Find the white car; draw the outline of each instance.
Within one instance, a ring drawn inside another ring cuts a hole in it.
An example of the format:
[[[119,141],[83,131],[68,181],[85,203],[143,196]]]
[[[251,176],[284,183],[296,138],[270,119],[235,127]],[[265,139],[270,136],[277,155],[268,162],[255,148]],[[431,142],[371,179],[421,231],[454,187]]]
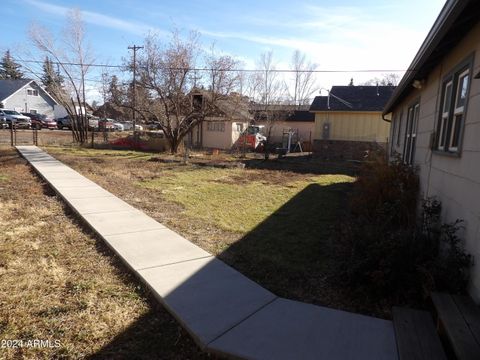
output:
[[[31,128],[31,121],[30,117],[23,115],[18,112],[14,110],[0,109],[0,118],[5,120],[6,123],[9,124],[13,123],[17,127]]]
[[[133,122],[131,121],[126,121],[121,124],[124,126],[124,130],[128,131],[133,129]],[[143,131],[143,127],[141,125],[135,124],[135,129],[138,131]]]
[[[124,131],[125,129],[125,128],[124,124],[117,122],[113,122],[114,130],[117,131]]]

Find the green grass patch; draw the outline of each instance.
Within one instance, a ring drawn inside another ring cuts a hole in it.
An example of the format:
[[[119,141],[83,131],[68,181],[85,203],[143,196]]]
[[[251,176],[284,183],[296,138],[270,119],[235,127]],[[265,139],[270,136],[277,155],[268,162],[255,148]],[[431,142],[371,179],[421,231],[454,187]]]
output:
[[[268,178],[263,180],[261,171],[237,169],[198,168],[193,166],[182,169],[178,167],[173,171],[165,171],[161,177],[139,182],[138,184],[152,190],[161,191],[167,200],[175,202],[183,206],[188,216],[199,218],[224,230],[239,233],[249,232],[278,210],[308,186],[314,184],[321,186],[328,186],[333,184],[354,182],[354,178],[343,175],[323,175],[307,177],[303,180],[289,181],[286,174],[283,182],[270,182]]]
[[[6,181],[8,180],[8,176],[6,175],[0,174],[0,181]]]
[[[99,149],[94,149],[77,146],[66,147],[48,146],[42,147],[49,153],[54,154],[61,154],[70,155],[89,158],[94,157],[102,157],[115,158],[130,159],[147,160],[154,156],[158,155],[157,153],[153,153],[130,150],[121,150]]]

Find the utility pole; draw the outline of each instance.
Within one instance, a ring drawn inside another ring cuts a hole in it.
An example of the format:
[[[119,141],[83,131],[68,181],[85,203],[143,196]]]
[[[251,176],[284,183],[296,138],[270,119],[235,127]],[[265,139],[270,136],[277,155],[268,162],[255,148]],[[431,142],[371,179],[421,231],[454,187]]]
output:
[[[135,109],[136,105],[136,51],[145,47],[141,46],[138,46],[134,45],[128,47],[129,50],[133,50],[133,101],[132,112],[133,128],[134,138],[136,141],[136,113]]]

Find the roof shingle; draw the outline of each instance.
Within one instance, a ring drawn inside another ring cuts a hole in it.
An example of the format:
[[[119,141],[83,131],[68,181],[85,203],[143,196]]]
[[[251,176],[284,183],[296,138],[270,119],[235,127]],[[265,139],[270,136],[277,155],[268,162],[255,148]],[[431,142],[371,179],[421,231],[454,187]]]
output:
[[[27,84],[33,80],[30,79],[20,79],[16,80],[0,80],[0,101],[4,100],[17,91]]]
[[[310,111],[382,111],[385,105],[391,96],[396,86],[332,86],[330,93],[330,101],[328,96],[316,96],[310,108]]]

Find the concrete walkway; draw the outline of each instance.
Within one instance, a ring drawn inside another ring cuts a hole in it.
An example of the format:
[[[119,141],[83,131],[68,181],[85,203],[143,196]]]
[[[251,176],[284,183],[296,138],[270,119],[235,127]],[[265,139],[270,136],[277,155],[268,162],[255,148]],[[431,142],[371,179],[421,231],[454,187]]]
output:
[[[152,291],[160,301],[204,349],[232,357],[252,359],[300,359],[353,360],[398,359],[393,324],[389,321],[279,298],[214,257],[142,212],[134,208],[35,146],[16,146],[19,152],[81,219],[93,229]]]

